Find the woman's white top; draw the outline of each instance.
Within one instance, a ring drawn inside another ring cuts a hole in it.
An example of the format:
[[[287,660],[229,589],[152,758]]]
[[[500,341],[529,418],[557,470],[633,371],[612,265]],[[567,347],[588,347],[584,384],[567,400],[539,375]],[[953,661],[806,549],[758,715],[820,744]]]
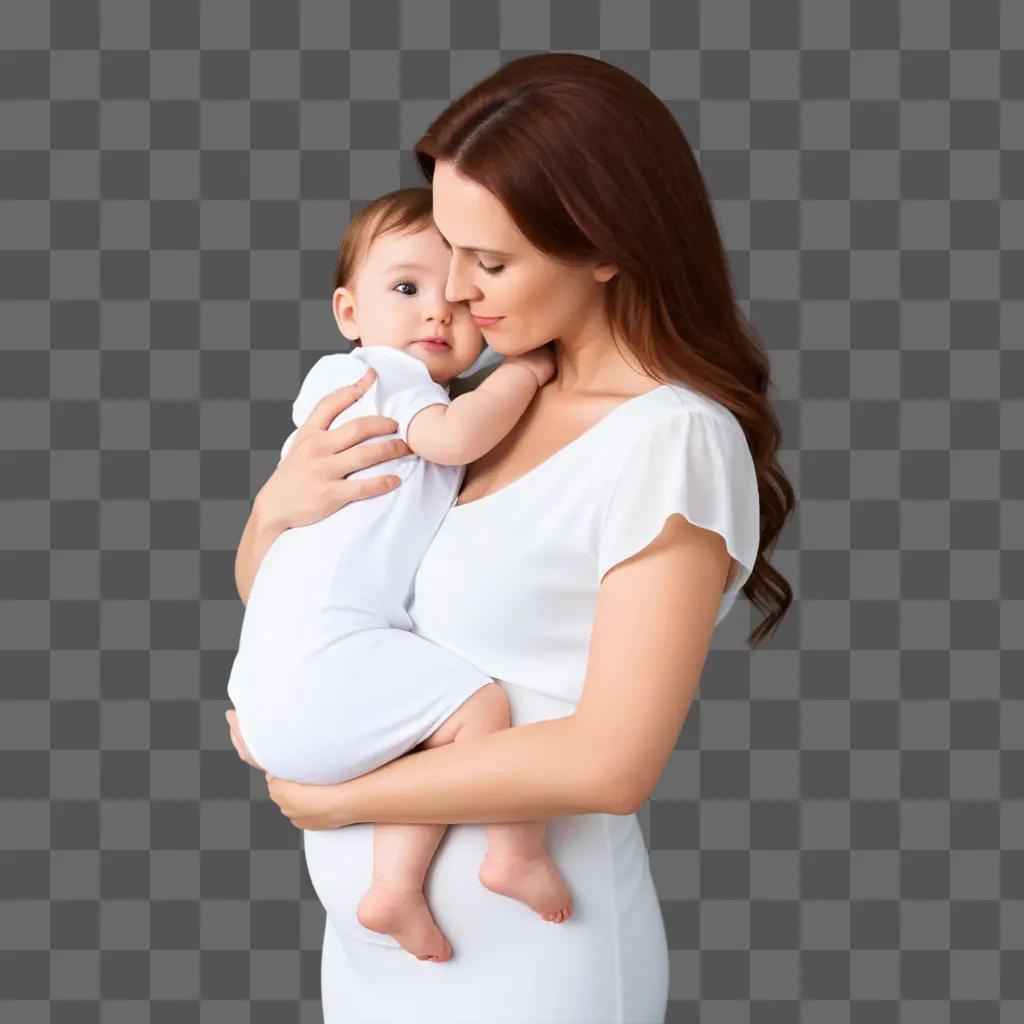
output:
[[[410,612],[416,631],[505,679],[565,699],[577,700],[581,691],[599,585],[607,570],[653,541],[673,512],[721,535],[733,560],[731,580],[720,601],[715,624],[724,618],[752,570],[759,544],[759,505],[756,474],[746,438],[735,416],[721,405],[681,385],[669,383],[628,400],[530,472],[490,495],[449,510],[416,575]]]
[[[581,695],[600,580],[610,567],[649,544],[674,512],[721,535],[734,562],[728,588],[720,600],[717,622],[727,614],[754,565],[759,541],[759,502],[754,465],[741,427],[731,411],[685,386],[673,382],[628,400],[533,470],[486,497],[449,509],[415,576],[411,615],[416,633],[457,653],[503,684],[509,696],[513,726],[572,714]],[[428,872],[425,891],[430,907],[453,946],[454,958],[442,964],[417,961],[389,938],[360,927],[354,911],[371,878],[373,824],[304,833],[308,873],[330,917],[325,933],[321,980],[325,1019],[335,1024],[348,1021],[537,1024],[663,1022],[668,998],[668,947],[644,838],[635,815],[587,814],[553,818],[547,824],[546,843],[574,895],[574,914],[561,925],[545,922],[527,907],[486,890],[475,877],[486,848],[483,824],[450,825]]]

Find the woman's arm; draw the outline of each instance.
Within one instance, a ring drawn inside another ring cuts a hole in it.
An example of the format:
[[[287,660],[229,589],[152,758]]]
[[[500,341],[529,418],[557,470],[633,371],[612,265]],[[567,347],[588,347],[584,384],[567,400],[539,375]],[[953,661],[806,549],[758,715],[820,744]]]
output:
[[[528,821],[581,813],[626,813],[617,794],[601,772],[604,759],[592,748],[578,718],[571,716],[539,721],[406,754],[365,775],[337,785],[315,786],[267,776],[269,795],[298,829],[330,829],[360,822],[440,823]]]
[[[287,528],[284,524],[276,520],[271,520],[263,515],[263,508],[257,496],[239,543],[234,567],[236,587],[243,605],[246,605],[253,581],[264,556],[273,543]]]
[[[583,695],[575,712],[567,717],[536,722],[408,754],[354,780],[322,788],[268,777],[270,796],[297,828],[331,829],[358,822],[452,823],[525,821],[586,812],[632,813],[650,796],[672,754],[702,672],[730,562],[722,537],[672,514],[655,540],[608,571],[599,590]]]

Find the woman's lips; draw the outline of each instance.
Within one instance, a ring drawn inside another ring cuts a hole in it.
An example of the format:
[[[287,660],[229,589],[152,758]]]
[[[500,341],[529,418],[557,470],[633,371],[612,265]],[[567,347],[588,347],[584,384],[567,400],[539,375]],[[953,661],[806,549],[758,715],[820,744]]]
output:
[[[474,323],[479,327],[485,327],[493,325],[503,319],[503,316],[493,317],[484,317],[471,314]]]

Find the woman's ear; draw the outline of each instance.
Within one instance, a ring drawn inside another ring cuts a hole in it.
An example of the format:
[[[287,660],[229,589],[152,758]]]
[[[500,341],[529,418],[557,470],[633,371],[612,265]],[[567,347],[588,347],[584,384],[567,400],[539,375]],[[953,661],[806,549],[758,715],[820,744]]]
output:
[[[597,281],[601,283],[605,283],[618,273],[618,267],[613,264],[608,263],[604,264],[599,264],[594,270],[594,276]]]
[[[356,314],[354,293],[346,288],[340,287],[332,295],[332,310],[339,330],[349,341],[358,341],[360,334]]]

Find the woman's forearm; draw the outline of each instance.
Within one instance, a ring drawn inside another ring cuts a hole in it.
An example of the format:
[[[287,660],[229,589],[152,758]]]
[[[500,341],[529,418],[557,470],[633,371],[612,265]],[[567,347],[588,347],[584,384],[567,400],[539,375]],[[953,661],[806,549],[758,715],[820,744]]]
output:
[[[585,737],[578,718],[571,716],[544,720],[409,753],[369,773],[337,786],[339,826],[362,822],[421,823],[507,822],[535,820],[581,813],[629,813],[612,782],[601,769],[603,751],[592,747]]]
[[[249,594],[260,564],[267,551],[273,543],[287,528],[281,523],[268,521],[262,514],[262,508],[257,497],[241,536],[235,562],[235,575],[236,587],[243,604],[247,604]]]

